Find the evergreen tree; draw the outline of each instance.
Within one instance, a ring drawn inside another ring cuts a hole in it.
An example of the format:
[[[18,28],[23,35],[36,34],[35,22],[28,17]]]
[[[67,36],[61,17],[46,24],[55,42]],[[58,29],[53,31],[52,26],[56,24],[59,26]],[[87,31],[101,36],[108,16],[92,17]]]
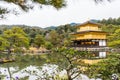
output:
[[[38,34],[38,35],[35,36],[34,43],[37,47],[38,48],[42,46],[43,45],[45,45],[45,40],[43,36]]]
[[[29,44],[29,40],[27,36],[23,30],[24,29],[22,29],[18,27],[14,27],[11,29],[9,29],[3,32],[3,35],[2,35],[4,39],[8,42],[9,46],[6,47],[7,51],[8,49],[8,55],[7,57],[8,59],[11,52],[11,49],[14,49],[14,51],[19,53],[19,51],[21,51],[23,47],[28,48]]]

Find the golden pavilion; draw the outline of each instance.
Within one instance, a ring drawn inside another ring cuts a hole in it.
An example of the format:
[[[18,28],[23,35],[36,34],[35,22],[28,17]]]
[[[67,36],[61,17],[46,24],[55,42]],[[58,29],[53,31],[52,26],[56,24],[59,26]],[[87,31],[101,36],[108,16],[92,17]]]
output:
[[[88,21],[86,22],[76,26],[76,32],[72,33],[73,39],[72,38],[73,44],[74,47],[83,48],[90,48],[88,49],[92,48],[90,49],[96,48],[94,49],[99,48],[100,49],[101,48],[105,48],[107,46],[107,42],[106,35],[107,33],[101,30],[101,24],[90,21]],[[104,52],[102,52],[97,55],[102,56],[100,55],[105,56],[106,56],[106,53]]]

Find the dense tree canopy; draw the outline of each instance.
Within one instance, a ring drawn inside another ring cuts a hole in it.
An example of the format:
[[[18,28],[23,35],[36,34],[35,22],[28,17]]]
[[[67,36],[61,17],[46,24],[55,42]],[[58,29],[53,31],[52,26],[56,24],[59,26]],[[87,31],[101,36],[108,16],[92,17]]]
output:
[[[88,69],[87,73],[89,74],[89,77],[100,78],[103,80],[111,80],[111,78],[113,73],[114,74],[118,74],[116,75],[120,76],[120,59],[119,61],[120,57],[120,55],[117,51],[117,53],[113,52],[115,53],[110,54],[108,58],[104,60],[103,60],[100,62],[96,64],[91,65]],[[112,79],[113,80],[120,80],[118,79]]]
[[[26,34],[25,33],[21,28],[17,27],[12,27],[14,28],[4,31],[3,36],[8,42],[9,40],[10,46],[10,47],[14,48],[15,47],[25,47],[26,46],[27,47],[29,43],[29,41]]]
[[[106,25],[112,24],[113,25],[120,25],[120,17],[118,18],[111,18],[111,17],[107,19],[102,19],[101,21],[97,21],[99,22]]]
[[[8,52],[7,58],[9,58],[9,56],[11,52],[12,48],[14,51],[14,52],[18,53],[22,51],[24,47],[25,48],[28,48],[29,42],[29,40],[27,36],[23,30],[24,29],[22,29],[18,27],[14,27],[11,29],[9,29],[3,32],[2,36],[8,44],[7,45],[5,49],[3,50],[7,50]],[[3,47],[4,48],[4,44]],[[2,41],[2,38],[1,39]],[[5,45],[5,42],[4,43]]]
[[[6,47],[10,46],[9,45],[9,42],[5,39],[1,37],[0,38],[0,51],[2,51],[6,49]]]
[[[109,36],[109,41],[110,39],[109,46],[113,47],[120,48],[120,34],[119,36],[120,32],[120,29],[116,29],[118,30],[115,30],[115,32]]]
[[[37,47],[38,48],[45,44],[45,40],[43,36],[41,35],[36,35],[36,38],[35,36],[34,42]]]

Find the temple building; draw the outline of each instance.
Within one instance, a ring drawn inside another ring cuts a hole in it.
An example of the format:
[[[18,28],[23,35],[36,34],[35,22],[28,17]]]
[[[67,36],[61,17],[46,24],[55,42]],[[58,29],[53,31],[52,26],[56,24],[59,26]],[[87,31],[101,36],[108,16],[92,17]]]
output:
[[[72,33],[73,39],[72,38],[73,44],[74,47],[85,48],[92,48],[90,49],[97,48],[103,48],[107,46],[107,42],[106,35],[107,33],[101,30],[101,24],[89,21],[86,22],[76,26],[76,32]],[[98,54],[101,58],[101,56],[106,57],[106,53],[105,52],[101,52]]]

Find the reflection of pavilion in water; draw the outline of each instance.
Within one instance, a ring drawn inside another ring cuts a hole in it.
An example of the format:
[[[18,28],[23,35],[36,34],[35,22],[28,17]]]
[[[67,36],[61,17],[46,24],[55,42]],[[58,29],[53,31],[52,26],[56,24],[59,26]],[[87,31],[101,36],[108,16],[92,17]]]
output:
[[[100,50],[100,51],[97,56],[100,57],[106,57],[106,53],[107,52],[103,51],[103,49],[106,49],[106,32],[102,31],[101,29],[101,25],[100,24],[89,21],[88,21],[84,23],[77,26],[76,25],[77,31],[73,33],[72,32],[73,40],[72,38],[73,44],[73,46],[80,50],[90,50],[88,51]],[[102,52],[101,50],[102,49]]]

